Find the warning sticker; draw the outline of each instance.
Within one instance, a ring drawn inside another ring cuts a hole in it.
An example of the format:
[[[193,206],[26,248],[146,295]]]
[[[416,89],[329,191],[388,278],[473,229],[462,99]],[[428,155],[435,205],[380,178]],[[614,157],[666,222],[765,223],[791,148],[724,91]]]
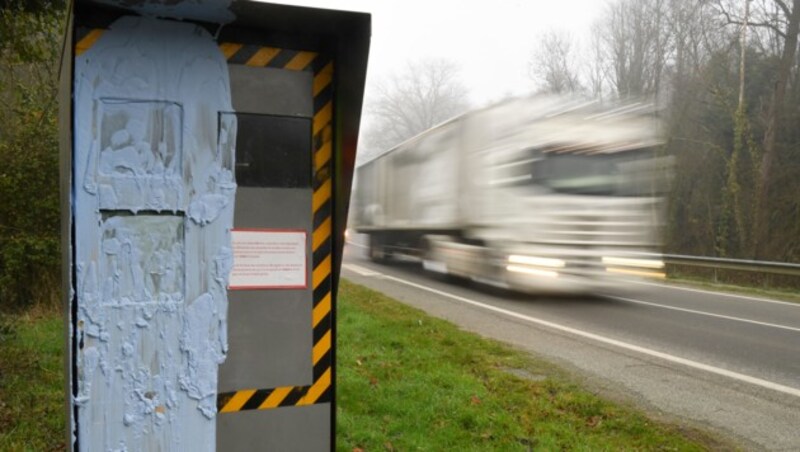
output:
[[[306,230],[234,229],[232,233],[232,244],[234,256],[232,272],[230,276],[229,289],[233,290],[256,289],[307,289],[306,246]]]

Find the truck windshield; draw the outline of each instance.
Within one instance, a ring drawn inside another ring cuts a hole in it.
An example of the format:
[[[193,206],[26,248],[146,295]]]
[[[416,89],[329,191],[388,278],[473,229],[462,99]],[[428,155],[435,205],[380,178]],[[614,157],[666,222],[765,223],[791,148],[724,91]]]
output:
[[[569,155],[545,155],[532,165],[532,183],[547,187],[556,192],[581,194],[610,195],[616,194],[621,177],[615,161],[609,156]]]
[[[651,148],[604,154],[548,153],[531,148],[524,158],[502,165],[508,172],[504,177],[511,185],[546,188],[550,191],[558,193],[604,196],[645,196],[654,194],[655,168]]]

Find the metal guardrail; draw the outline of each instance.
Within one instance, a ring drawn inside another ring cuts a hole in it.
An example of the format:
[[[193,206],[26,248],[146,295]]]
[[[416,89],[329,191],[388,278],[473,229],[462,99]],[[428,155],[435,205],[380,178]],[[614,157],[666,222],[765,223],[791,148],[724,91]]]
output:
[[[777,274],[795,276],[800,276],[800,264],[765,261],[746,260],[723,258],[664,254],[661,257],[665,263],[669,264],[702,267],[718,269],[724,269],[744,271]]]

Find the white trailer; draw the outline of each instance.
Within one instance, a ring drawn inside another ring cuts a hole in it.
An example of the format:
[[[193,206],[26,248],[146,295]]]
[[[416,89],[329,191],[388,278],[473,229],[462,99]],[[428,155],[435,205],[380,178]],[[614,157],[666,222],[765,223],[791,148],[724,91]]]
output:
[[[401,253],[419,258],[427,270],[465,277],[481,282],[528,292],[590,293],[623,287],[629,278],[663,277],[663,262],[653,255],[660,249],[661,192],[668,174],[668,158],[655,156],[660,140],[648,105],[632,104],[600,107],[596,103],[539,96],[508,101],[459,116],[417,136],[357,168],[354,229],[369,236],[369,257],[379,261]]]

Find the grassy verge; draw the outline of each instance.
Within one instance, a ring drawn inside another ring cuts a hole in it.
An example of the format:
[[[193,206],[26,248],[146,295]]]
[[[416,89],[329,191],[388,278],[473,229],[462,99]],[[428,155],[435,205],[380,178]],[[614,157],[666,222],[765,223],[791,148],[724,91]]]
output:
[[[31,314],[0,316],[0,451],[40,451],[61,450],[65,448],[65,425],[63,353],[63,328],[61,315],[54,311]]]
[[[759,297],[791,302],[800,303],[800,291],[793,289],[765,288],[743,285],[738,285],[722,283],[716,283],[707,279],[695,276],[679,275],[670,275],[664,282],[667,284],[683,286],[700,289],[718,292]]]
[[[704,450],[721,446],[704,434],[654,422],[632,409],[607,402],[571,383],[554,367],[501,344],[460,330],[452,324],[435,319],[363,287],[344,281],[340,287],[338,319],[338,450],[569,450]]]
[[[657,423],[631,409],[606,402],[573,384],[556,368],[503,345],[459,330],[454,325],[431,317],[363,287],[342,280],[339,301],[338,371],[337,388],[338,406],[337,449],[342,451],[411,450],[698,450],[730,448],[699,432]],[[0,450],[58,450],[64,447],[65,415],[63,406],[62,325],[58,312],[33,315],[6,316],[0,323]]]

